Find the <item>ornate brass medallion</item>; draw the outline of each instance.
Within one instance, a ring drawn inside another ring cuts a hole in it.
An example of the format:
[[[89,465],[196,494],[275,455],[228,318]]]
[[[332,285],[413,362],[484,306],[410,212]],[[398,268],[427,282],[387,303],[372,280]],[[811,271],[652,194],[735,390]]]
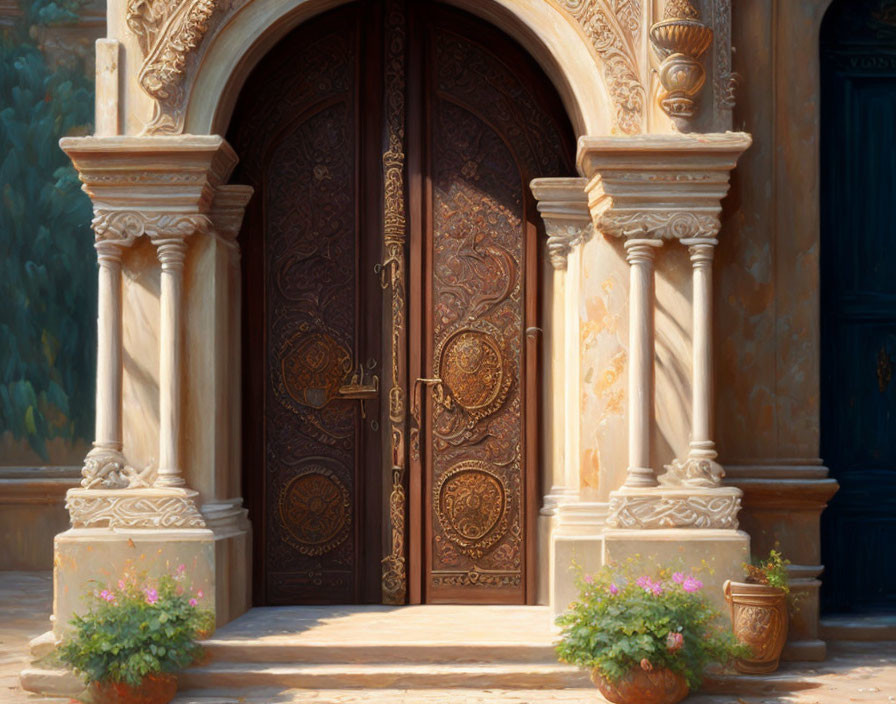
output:
[[[348,537],[352,525],[351,497],[349,491],[335,473],[321,465],[311,464],[301,473],[291,479],[281,490],[278,503],[278,511],[281,522],[287,533],[289,542],[303,555],[312,556],[323,555],[338,546]]]
[[[346,375],[351,369],[351,352],[331,336],[321,332],[308,332],[300,331],[288,340],[280,354],[283,385],[289,399],[296,404],[317,409],[323,408],[330,400],[338,396],[340,386],[344,384]]]
[[[512,377],[500,345],[500,334],[482,321],[475,327],[464,327],[448,335],[437,348],[436,354],[439,376],[443,381],[443,394],[437,398],[447,410],[456,408],[463,415],[465,422],[455,429],[472,428],[476,423],[498,411],[505,402],[512,383]]]
[[[478,559],[500,541],[507,532],[509,522],[506,492],[503,480],[491,471],[487,463],[479,460],[467,460],[454,465],[444,474],[435,490],[434,499],[434,510],[447,537],[463,552],[474,559]]]

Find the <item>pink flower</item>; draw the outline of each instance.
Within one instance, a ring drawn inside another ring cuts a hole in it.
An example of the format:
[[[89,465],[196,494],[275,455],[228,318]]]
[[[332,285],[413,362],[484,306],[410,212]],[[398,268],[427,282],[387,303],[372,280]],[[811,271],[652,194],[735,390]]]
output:
[[[671,632],[667,636],[666,643],[667,650],[671,653],[675,653],[682,648],[684,642],[683,635],[679,632]]]
[[[198,602],[197,599],[193,598],[192,597],[189,601],[189,605],[193,607],[197,606]]]
[[[691,593],[695,592],[699,590],[703,587],[703,583],[699,580],[695,578],[688,576],[682,584],[682,588],[687,592]]]
[[[584,580],[584,582],[588,584],[592,584],[593,582],[593,576],[589,574],[590,575],[585,575]]]
[[[672,579],[676,584],[681,584],[685,581],[686,577],[685,573],[680,572],[676,572],[672,574]]]
[[[643,576],[636,581],[636,584],[649,593],[656,595],[662,594],[663,589],[661,582],[654,582],[649,576]]]
[[[145,599],[147,604],[154,605],[158,600],[158,593],[156,589],[151,588],[147,587],[148,588],[144,588]]]
[[[176,572],[178,573],[176,574],[182,574],[185,572],[186,568],[185,564],[181,563],[177,568]]]
[[[99,597],[108,602],[113,602],[115,599],[115,595],[107,589],[105,589],[100,592]]]
[[[619,590],[615,583],[611,583],[609,590],[610,594],[614,596],[618,594]]]
[[[197,592],[197,596],[198,598],[202,598],[204,595],[202,590],[198,590]]]
[[[122,579],[121,578],[118,582],[118,587],[121,591],[122,590],[125,588],[125,581]]]

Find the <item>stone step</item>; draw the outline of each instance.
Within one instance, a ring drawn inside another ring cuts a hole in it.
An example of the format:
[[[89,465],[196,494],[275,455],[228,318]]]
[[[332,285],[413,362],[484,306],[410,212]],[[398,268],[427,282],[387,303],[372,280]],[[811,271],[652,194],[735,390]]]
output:
[[[555,648],[552,644],[541,642],[501,642],[468,644],[427,641],[403,641],[397,644],[380,641],[343,643],[317,642],[307,639],[213,639],[203,641],[207,662],[274,663],[330,664],[449,663],[528,663],[555,664],[557,660]]]
[[[574,667],[558,664],[525,663],[483,664],[386,663],[378,664],[302,664],[214,662],[186,670],[179,676],[179,689],[184,690],[200,690],[205,696],[230,692],[237,688],[274,687],[305,689],[362,689],[367,688],[426,689],[465,688],[488,689],[555,689],[589,687],[588,675]]]

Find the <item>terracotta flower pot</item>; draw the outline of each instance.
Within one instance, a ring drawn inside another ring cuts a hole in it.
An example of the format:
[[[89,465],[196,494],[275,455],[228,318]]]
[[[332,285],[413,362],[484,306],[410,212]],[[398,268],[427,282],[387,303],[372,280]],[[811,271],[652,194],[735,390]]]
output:
[[[684,677],[670,670],[658,668],[648,672],[640,668],[634,668],[621,680],[611,683],[604,679],[596,669],[591,671],[591,679],[604,697],[615,704],[676,704],[687,697],[689,688]]]
[[[733,632],[738,639],[752,649],[752,657],[735,661],[736,670],[746,674],[757,674],[773,672],[778,668],[780,656],[787,638],[788,626],[787,595],[782,589],[765,585],[739,582],[733,582],[729,580],[724,583],[724,596],[730,607]]]
[[[93,682],[88,689],[91,697],[91,704],[168,704],[175,696],[177,689],[177,680],[176,675],[160,673],[146,676],[137,688],[125,683],[103,682]]]

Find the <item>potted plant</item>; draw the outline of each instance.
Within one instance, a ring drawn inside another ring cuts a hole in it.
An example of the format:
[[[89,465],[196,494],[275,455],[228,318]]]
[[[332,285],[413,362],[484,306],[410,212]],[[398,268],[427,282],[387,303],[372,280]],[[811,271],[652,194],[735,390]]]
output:
[[[733,631],[738,640],[750,647],[751,655],[737,659],[734,666],[742,673],[757,674],[773,672],[778,668],[780,656],[787,638],[788,626],[788,616],[787,599],[790,592],[787,569],[790,562],[782,557],[780,552],[773,549],[766,560],[744,565],[746,578],[744,582],[726,581],[723,588],[726,600],[729,604]]]
[[[83,615],[75,615],[71,621],[72,631],[62,642],[58,652],[59,660],[84,678],[91,704],[166,704],[173,699],[177,688],[176,673],[196,661],[202,652],[197,640],[213,630],[213,613],[199,605],[204,593],[185,587],[185,569],[182,564],[174,575],[151,580],[131,574],[122,579],[113,587],[107,586],[89,595],[90,609]]]
[[[726,662],[731,658],[746,654],[746,647],[739,645],[702,592],[702,582],[690,573],[661,571],[657,574],[636,576],[631,569],[622,570],[606,567],[594,575],[580,575],[578,579],[579,599],[556,621],[563,628],[558,648],[559,660],[591,670],[592,680],[606,699],[617,704],[675,704],[685,698],[690,690],[699,688],[705,667],[714,662]]]

